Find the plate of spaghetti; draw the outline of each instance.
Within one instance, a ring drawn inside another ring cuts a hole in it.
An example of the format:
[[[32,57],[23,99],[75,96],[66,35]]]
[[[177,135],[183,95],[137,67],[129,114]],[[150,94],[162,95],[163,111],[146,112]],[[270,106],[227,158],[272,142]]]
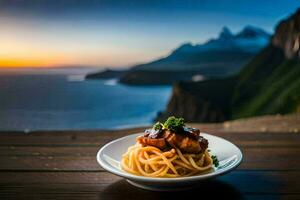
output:
[[[170,117],[163,123],[157,122],[151,129],[147,129],[144,133],[138,133],[123,137],[113,141],[107,144],[100,149],[97,155],[97,161],[104,169],[116,175],[126,178],[129,183],[138,187],[151,190],[161,190],[159,191],[184,189],[197,186],[198,182],[208,179],[227,173],[237,167],[242,162],[242,154],[239,148],[230,142],[222,138],[205,133],[203,133],[198,129],[186,126],[183,118]]]

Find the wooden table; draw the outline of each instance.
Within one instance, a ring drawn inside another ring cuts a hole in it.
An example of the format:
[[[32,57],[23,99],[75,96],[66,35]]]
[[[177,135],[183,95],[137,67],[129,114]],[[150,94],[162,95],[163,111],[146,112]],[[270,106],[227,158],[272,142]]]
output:
[[[106,172],[96,163],[95,154],[101,146],[114,139],[143,129],[133,129],[129,130],[111,131],[45,132],[20,133],[12,132],[0,133],[0,199],[129,199],[156,199],[182,199],[184,194],[184,199],[213,199],[217,198],[229,199],[300,199],[300,133],[234,133],[211,130],[213,134],[220,136],[231,141],[240,147],[244,155],[244,159],[241,165],[233,172],[213,180],[199,184],[199,188],[194,190],[177,192],[153,192],[136,188],[128,184],[124,179]]]

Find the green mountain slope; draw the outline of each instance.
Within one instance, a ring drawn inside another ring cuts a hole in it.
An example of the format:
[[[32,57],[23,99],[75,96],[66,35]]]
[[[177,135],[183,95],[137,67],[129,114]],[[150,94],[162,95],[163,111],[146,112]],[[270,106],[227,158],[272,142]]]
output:
[[[219,79],[218,81],[210,80],[199,82],[190,82],[183,84],[177,84],[166,111],[159,116],[164,117],[168,115],[176,114],[188,119],[190,122],[208,122],[248,117],[270,114],[282,114],[300,112],[300,8],[296,13],[279,23],[269,45],[265,48],[249,62],[237,76],[228,85],[228,79]],[[182,111],[190,110],[191,106],[193,111],[199,111],[191,113]],[[185,98],[193,99],[193,101],[181,100]],[[214,83],[213,88],[210,83]],[[215,100],[219,98],[220,102]]]
[[[238,118],[269,114],[296,112],[300,103],[300,63],[298,59],[294,59],[290,60],[284,59],[283,52],[279,49],[270,45],[264,51],[254,58],[252,62],[240,73],[237,87],[234,93],[232,111],[232,118]],[[274,58],[270,60],[269,55]]]
[[[300,8],[298,11],[286,19],[281,21],[278,25],[269,46],[262,51],[243,69],[239,75],[237,86],[235,90],[232,102],[232,118],[237,118],[268,114],[274,114],[278,113],[282,114],[300,111]]]

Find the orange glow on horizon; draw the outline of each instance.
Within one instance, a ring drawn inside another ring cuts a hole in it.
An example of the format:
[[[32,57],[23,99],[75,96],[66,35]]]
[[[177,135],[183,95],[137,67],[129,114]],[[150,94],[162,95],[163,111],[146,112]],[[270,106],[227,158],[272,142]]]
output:
[[[102,29],[91,32],[89,26],[82,29],[82,33],[76,29],[71,28],[62,23],[54,24],[40,24],[40,22],[8,19],[0,18],[0,22],[2,25],[0,33],[0,68],[29,68],[33,67],[38,68],[76,66],[107,67],[126,67],[150,61],[165,53],[169,50],[161,48],[154,50],[152,45],[147,49],[139,45],[145,39],[125,40],[118,36],[112,36],[102,31]]]
[[[27,51],[26,54],[22,52],[18,52],[18,56],[2,55],[0,54],[0,68],[40,68],[55,67],[76,66],[94,66],[102,67],[100,66],[109,67],[122,67],[131,66],[149,61],[155,58],[149,56],[147,58],[143,58],[146,57],[143,52],[135,53],[136,54],[113,52],[103,52],[103,54],[99,53],[76,54],[70,55],[65,55],[61,53],[45,52],[36,53]]]
[[[64,59],[62,58],[64,57],[55,55],[56,56],[51,56],[47,57],[45,56],[41,56],[37,58],[23,57],[0,57],[0,68],[16,68],[37,67],[35,68],[44,67],[53,67],[58,66],[62,63],[59,62]]]
[[[49,61],[37,60],[31,60],[7,59],[1,59],[0,57],[0,68],[15,68],[38,67],[47,67],[54,66],[54,64],[47,62]]]

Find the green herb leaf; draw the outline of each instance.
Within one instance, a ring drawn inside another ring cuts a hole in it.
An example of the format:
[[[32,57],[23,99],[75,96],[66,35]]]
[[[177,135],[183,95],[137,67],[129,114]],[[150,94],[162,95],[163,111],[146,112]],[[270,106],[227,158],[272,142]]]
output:
[[[215,166],[216,167],[220,166],[219,165],[219,162],[217,156],[213,155],[211,157],[213,161],[213,163]]]
[[[173,116],[171,117],[169,117],[165,122],[163,125],[164,128],[169,130],[174,131],[182,129],[185,124],[184,123],[184,119],[182,118],[177,118]]]
[[[163,124],[160,122],[158,122],[154,124],[153,127],[154,130],[161,130],[163,128]]]

